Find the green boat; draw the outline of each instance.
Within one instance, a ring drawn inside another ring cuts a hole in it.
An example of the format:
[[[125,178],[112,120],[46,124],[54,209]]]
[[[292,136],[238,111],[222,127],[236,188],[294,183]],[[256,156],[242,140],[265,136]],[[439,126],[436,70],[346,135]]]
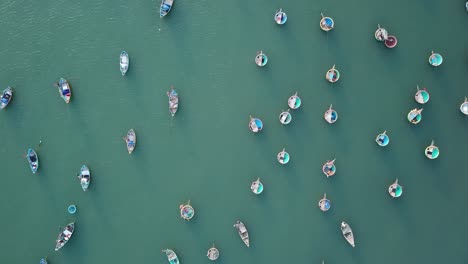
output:
[[[166,253],[167,258],[170,264],[178,264],[180,263],[178,258],[176,254],[173,250],[169,249],[164,249],[166,250],[162,250],[162,252]]]

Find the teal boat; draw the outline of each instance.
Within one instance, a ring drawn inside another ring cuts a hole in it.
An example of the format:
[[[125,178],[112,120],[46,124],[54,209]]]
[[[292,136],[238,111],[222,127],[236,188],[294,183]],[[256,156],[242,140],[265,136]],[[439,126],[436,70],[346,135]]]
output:
[[[32,172],[35,173],[37,172],[39,165],[39,161],[37,153],[32,149],[28,149],[27,155],[27,159]]]
[[[162,250],[163,253],[166,253],[167,258],[170,264],[178,264],[180,263],[178,258],[176,254],[173,250],[169,249]]]
[[[80,181],[81,186],[83,190],[84,191],[86,191],[87,190],[90,183],[91,177],[89,168],[85,165],[82,165],[81,169],[80,170],[80,175],[79,173],[78,178]]]
[[[262,67],[266,65],[268,61],[268,57],[262,52],[264,51],[261,51],[257,52],[257,54],[255,58],[255,62],[258,66]]]
[[[291,96],[288,100],[288,106],[292,109],[294,110],[299,108],[301,105],[301,101],[300,96],[299,98],[297,91],[295,94]]]
[[[397,198],[401,196],[403,192],[403,188],[402,186],[398,184],[398,179],[396,179],[395,182],[390,185],[388,189],[389,194],[394,198]]]
[[[433,141],[430,143],[432,144],[427,147],[426,146],[425,153],[426,157],[432,160],[438,158],[440,152],[438,147],[434,145],[434,141]]]
[[[429,92],[424,87],[421,91],[419,88],[419,86],[417,86],[417,91],[415,95],[415,101],[419,103],[420,104],[424,104],[428,102],[430,98]]]
[[[422,114],[423,108],[419,109],[415,108],[410,111],[407,116],[408,121],[413,124],[418,124],[422,119]]]
[[[11,87],[7,87],[2,93],[1,97],[0,98],[0,109],[4,109],[10,102],[13,96],[13,91]]]
[[[437,67],[441,65],[443,61],[443,58],[441,54],[437,53],[435,53],[432,51],[430,56],[429,59],[429,64],[432,66]]]
[[[165,16],[171,11],[173,4],[174,0],[162,0],[160,8],[160,16],[161,18]]]

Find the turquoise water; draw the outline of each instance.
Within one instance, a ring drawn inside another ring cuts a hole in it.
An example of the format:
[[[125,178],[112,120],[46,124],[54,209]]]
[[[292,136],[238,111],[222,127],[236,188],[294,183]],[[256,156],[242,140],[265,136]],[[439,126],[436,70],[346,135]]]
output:
[[[218,263],[340,263],[466,263],[468,259],[464,244],[468,233],[463,227],[468,222],[465,187],[468,183],[465,171],[468,119],[458,110],[468,92],[466,87],[468,67],[465,30],[468,20],[463,1],[382,1],[343,2],[197,1],[176,0],[170,15],[160,20],[158,1],[7,1],[0,2],[0,53],[4,61],[0,66],[0,85],[14,87],[13,101],[0,114],[2,190],[0,194],[1,224],[0,255],[3,263],[36,263],[45,255],[50,263],[168,263],[161,249],[172,248],[183,263],[209,263],[205,253],[214,243],[221,253]],[[413,100],[417,85],[427,88],[432,98],[424,107],[422,121],[415,126],[407,121],[408,111],[420,106]],[[288,107],[287,99],[296,92],[302,98],[302,107],[291,112],[293,120],[288,126],[280,125],[278,115]],[[69,243],[56,253],[54,247],[59,228],[76,220],[76,231]],[[390,50],[373,38],[378,23],[398,38],[398,46]],[[60,78],[67,78],[72,88],[71,102],[67,106],[53,86]],[[179,112],[171,119],[166,92],[172,84],[180,96]],[[24,155],[28,148],[34,148],[39,155],[40,167],[35,176],[31,173]],[[90,168],[92,180],[88,190],[84,193],[76,176],[84,163]],[[236,220],[243,220],[250,232],[250,249],[244,245],[233,226]],[[354,232],[356,247],[350,248],[339,229],[341,221],[349,222]],[[180,218],[179,205],[189,199],[197,214],[189,223]],[[130,156],[122,139],[131,127],[137,132],[138,144]],[[123,49],[130,54],[130,68],[123,78],[119,69],[119,55]],[[337,174],[327,179],[321,170],[322,164],[336,157]],[[320,12],[334,19],[335,29],[326,33],[319,28]],[[402,197],[392,200],[387,188],[397,179],[404,188]],[[425,158],[424,151],[433,139],[441,151],[436,160]],[[255,134],[248,130],[249,115],[261,118],[264,128]],[[322,117],[331,104],[340,115],[335,124],[328,124]],[[375,142],[375,136],[385,130],[391,139],[390,145],[382,149]],[[266,188],[261,195],[252,194],[250,183],[260,176]],[[444,61],[440,67],[431,67],[427,61],[432,51],[442,54]],[[332,85],[325,78],[325,73],[335,64],[341,79]],[[280,26],[275,23],[274,14],[281,6],[288,16],[287,24]],[[268,55],[268,64],[264,67],[255,66],[254,58],[261,49]],[[333,207],[323,213],[316,205],[325,192]],[[285,147],[290,156],[289,164],[280,165],[275,157]],[[71,203],[77,205],[77,212],[71,216],[66,210]]]

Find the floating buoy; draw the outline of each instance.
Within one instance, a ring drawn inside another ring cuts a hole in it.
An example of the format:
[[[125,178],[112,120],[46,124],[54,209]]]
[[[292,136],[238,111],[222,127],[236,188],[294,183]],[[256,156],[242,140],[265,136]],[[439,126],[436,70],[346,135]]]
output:
[[[330,17],[326,17],[321,13],[320,27],[322,30],[327,32],[328,31],[332,30],[334,27],[334,22],[332,18]]]
[[[390,140],[387,134],[386,133],[386,129],[385,131],[377,136],[375,140],[378,145],[383,147],[388,145]]]
[[[318,205],[320,209],[320,210],[325,212],[329,210],[331,208],[331,204],[330,200],[326,199],[326,193],[325,193],[322,199],[319,200]]]
[[[407,117],[408,121],[412,123],[413,124],[417,124],[421,121],[422,117],[421,111],[422,113],[423,109],[424,108],[419,109],[415,108],[408,113]]]
[[[332,159],[334,160],[329,160],[324,164],[322,168],[322,172],[324,173],[327,178],[333,176],[336,172],[336,167],[334,163],[336,159]]]
[[[438,158],[439,154],[440,154],[439,149],[438,147],[434,145],[434,141],[433,141],[430,143],[432,144],[427,147],[426,146],[425,153],[426,157],[432,160]]]
[[[420,91],[419,86],[417,86],[417,91],[415,95],[415,100],[420,104],[424,104],[428,102],[430,98],[430,96],[426,88],[424,88],[421,90]]]
[[[466,97],[465,96],[465,100],[460,106],[460,110],[463,114],[468,115],[468,98]]]
[[[214,245],[208,250],[207,255],[207,256],[210,260],[214,261],[218,259],[220,254],[218,249],[214,247]]]
[[[282,11],[282,9],[281,7],[279,11],[276,11],[274,18],[275,22],[279,25],[281,25],[285,24],[287,20],[287,16],[285,12]]]
[[[179,207],[180,211],[180,215],[183,219],[188,221],[192,219],[194,216],[195,212],[194,208],[190,205],[190,200],[186,203],[188,204],[181,204]]]
[[[286,152],[284,148],[283,149],[282,151],[278,153],[277,158],[278,162],[283,165],[288,163],[290,159],[290,157],[289,153]]]
[[[261,183],[260,179],[259,177],[256,181],[252,182],[251,186],[251,190],[253,193],[258,195],[258,194],[262,193],[264,188],[262,182]]]
[[[301,105],[301,100],[299,96],[298,98],[297,91],[295,94],[290,97],[289,96],[288,102],[288,106],[292,109],[294,110],[299,108]]]
[[[281,124],[285,124],[285,125],[290,123],[292,119],[292,115],[289,112],[289,108],[287,111],[283,111],[279,116],[279,121],[280,119]]]
[[[403,192],[403,188],[402,186],[398,184],[398,179],[396,179],[396,181],[389,186],[388,191],[391,197],[392,196],[393,198],[397,198],[401,196]]]
[[[338,117],[338,116],[337,112],[333,109],[331,104],[330,107],[324,114],[324,118],[327,122],[331,124],[337,121]]]
[[[429,64],[432,66],[436,67],[441,65],[443,61],[443,56],[438,53],[434,53],[433,50],[429,58]]]
[[[67,209],[70,215],[71,214],[75,214],[77,210],[76,206],[74,205],[69,205],[68,209]]]
[[[395,36],[391,36],[389,35],[387,39],[385,39],[384,43],[387,48],[393,48],[397,46],[398,41],[396,37]]]
[[[255,58],[255,62],[258,66],[262,67],[266,65],[268,61],[268,59],[266,55],[261,51],[259,52],[257,52],[257,54]]]
[[[262,130],[263,128],[263,124],[261,120],[257,118],[250,116],[249,127],[250,131],[256,133]]]
[[[381,42],[387,39],[388,37],[388,33],[386,29],[385,28],[381,28],[380,25],[378,25],[378,29],[376,30],[374,35],[376,40]]]
[[[335,67],[335,65],[333,65],[333,67],[327,71],[326,76],[326,78],[329,82],[334,83],[338,81],[340,77],[340,73]]]

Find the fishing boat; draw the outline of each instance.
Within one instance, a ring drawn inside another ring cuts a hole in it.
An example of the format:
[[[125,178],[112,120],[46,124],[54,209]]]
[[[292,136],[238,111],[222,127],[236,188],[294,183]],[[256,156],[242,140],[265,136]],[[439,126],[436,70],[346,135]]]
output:
[[[208,249],[207,255],[208,259],[212,260],[213,261],[217,260],[219,258],[220,254],[219,250],[213,245],[210,249]]]
[[[430,56],[429,57],[429,64],[432,66],[436,67],[441,65],[443,61],[443,57],[439,53],[435,53],[432,51]]]
[[[465,96],[465,100],[460,106],[460,110],[463,114],[468,115],[468,98],[466,97]]]
[[[180,211],[180,215],[184,220],[189,221],[194,217],[195,212],[194,208],[190,205],[190,200],[186,203],[188,204],[181,204],[179,207]]]
[[[275,22],[279,25],[281,25],[285,24],[287,20],[287,16],[285,12],[282,11],[282,9],[281,7],[279,11],[276,11],[274,18]]]
[[[180,263],[178,258],[176,254],[173,250],[169,249],[162,250],[163,253],[165,253],[168,260],[170,264],[178,264]]]
[[[326,78],[329,82],[334,83],[338,81],[340,77],[340,73],[335,67],[335,65],[333,65],[333,67],[327,71],[326,76]]]
[[[297,91],[295,94],[290,97],[289,96],[288,102],[288,106],[293,110],[298,109],[301,105],[301,101],[300,96],[299,98]]]
[[[122,51],[120,55],[120,71],[123,77],[125,75],[128,69],[129,65],[129,56],[127,52],[126,51]]]
[[[420,91],[419,86],[417,86],[417,91],[415,95],[415,101],[420,104],[424,104],[428,102],[430,98],[430,96],[426,88],[424,88],[421,90]]]
[[[341,224],[341,230],[344,237],[347,241],[352,247],[355,247],[353,232],[349,225],[345,222],[343,221]]]
[[[333,176],[336,172],[336,167],[334,163],[336,159],[332,159],[334,160],[328,160],[322,167],[322,171],[325,175],[327,178]]]
[[[37,153],[32,149],[28,149],[27,156],[26,156],[29,163],[29,165],[31,169],[32,173],[36,173],[36,172],[38,169],[39,165],[39,161]]]
[[[71,87],[66,79],[62,78],[61,77],[59,81],[57,84],[59,93],[62,98],[67,104],[70,102],[71,96]]]
[[[4,109],[10,102],[13,96],[13,89],[11,87],[7,87],[2,93],[1,97],[0,98],[0,109]]]
[[[393,183],[389,186],[388,191],[391,197],[396,198],[400,197],[401,196],[403,192],[403,188],[402,186],[398,184],[398,179],[396,179],[394,183]]]
[[[414,124],[418,124],[422,119],[422,114],[423,108],[419,109],[415,108],[408,113],[407,118],[410,123]]]
[[[129,154],[131,154],[133,151],[136,145],[137,140],[136,135],[136,134],[133,129],[130,129],[125,137],[123,137],[123,138],[126,143],[127,149]]]
[[[234,226],[237,230],[240,237],[247,247],[249,247],[249,236],[248,231],[245,225],[240,221],[236,221],[236,222],[234,225]]]
[[[388,39],[385,39],[384,43],[387,48],[393,48],[397,46],[398,41],[396,37],[391,35],[390,35],[386,38]]]
[[[290,160],[290,156],[289,153],[286,152],[284,148],[282,148],[284,149],[277,154],[277,159],[279,163],[283,165],[287,164]]]
[[[160,7],[160,16],[161,18],[165,16],[171,11],[173,4],[174,0],[162,0]]]
[[[259,51],[258,53],[257,51],[257,54],[255,58],[255,62],[258,66],[262,67],[266,65],[268,61],[268,59],[266,55],[266,54],[263,53],[263,51]]]
[[[466,11],[468,11],[468,0],[465,4]]]
[[[320,209],[320,210],[325,212],[327,211],[331,208],[331,204],[330,200],[326,198],[326,193],[325,193],[322,199],[319,200],[318,205]]]
[[[378,135],[377,136],[375,140],[378,145],[383,147],[388,145],[390,140],[388,135],[386,133],[387,131],[385,130],[384,132]]]
[[[292,116],[290,112],[289,114],[289,109],[286,111],[284,111],[280,113],[279,118],[281,124],[285,124],[286,125],[290,123],[292,119]]]
[[[90,183],[91,177],[89,168],[85,165],[82,165],[78,178],[80,181],[81,186],[84,192],[85,191],[87,190]]]
[[[334,22],[332,18],[330,17],[326,17],[321,13],[320,27],[322,30],[327,32],[333,29],[334,27]]]
[[[41,259],[39,264],[48,264],[46,259],[43,258]]]
[[[252,182],[251,186],[251,190],[253,193],[258,195],[258,194],[262,193],[264,188],[262,182],[261,183],[260,179],[259,177],[256,181]]]
[[[331,104],[330,107],[324,114],[324,118],[328,123],[332,124],[336,122],[338,118],[338,116],[337,112],[333,109]]]
[[[376,40],[381,42],[385,41],[388,37],[388,33],[386,29],[385,28],[381,28],[379,24],[378,27],[378,29],[376,30],[374,35]]]
[[[57,251],[63,247],[69,240],[73,234],[75,227],[75,223],[73,222],[71,223],[70,223],[60,232],[56,241],[56,244],[55,251]]]
[[[250,116],[249,126],[249,130],[255,133],[256,133],[262,130],[263,128],[263,124],[261,120],[257,118]]]
[[[433,141],[430,143],[432,144],[427,147],[426,146],[425,153],[426,157],[432,160],[438,158],[440,152],[438,147],[434,145],[434,141]]]
[[[170,112],[172,116],[174,116],[178,109],[178,106],[179,98],[177,93],[172,86],[170,91],[167,91],[167,95],[169,98],[169,112]]]

